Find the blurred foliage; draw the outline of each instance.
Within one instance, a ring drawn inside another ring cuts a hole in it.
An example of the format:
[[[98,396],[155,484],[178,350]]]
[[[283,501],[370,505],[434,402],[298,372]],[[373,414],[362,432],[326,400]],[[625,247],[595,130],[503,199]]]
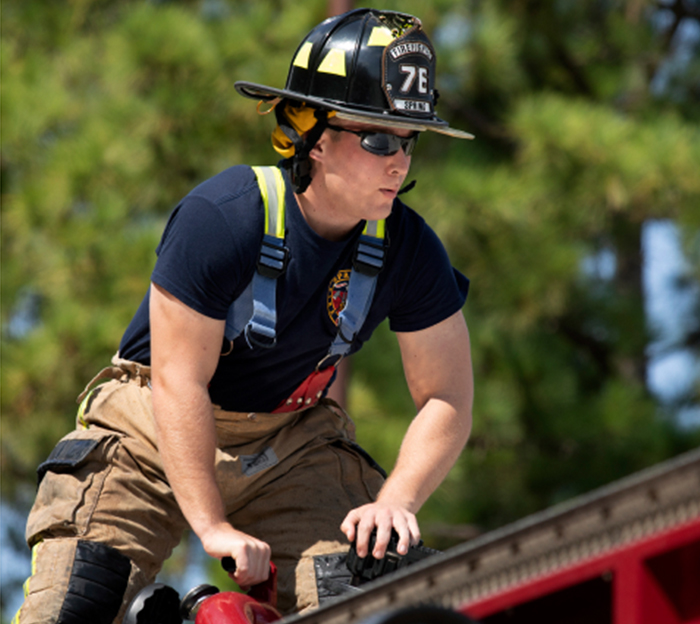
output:
[[[688,284],[700,279],[700,55],[690,27],[698,28],[700,6],[696,0],[602,0],[595,2],[387,0],[382,7],[420,15],[437,48],[441,117],[478,135],[474,143],[424,135],[412,167],[419,186],[405,199],[442,235],[455,265],[473,281],[465,312],[471,331],[477,392],[472,442],[446,482],[421,512],[421,521],[492,528],[684,451],[700,442],[698,432],[677,426],[676,408],[700,403],[697,383],[676,405],[663,404],[648,389],[648,347],[656,337],[644,310],[642,231],[651,219],[672,219],[681,229],[689,265]],[[34,469],[73,422],[76,394],[109,359],[147,287],[157,242],[169,211],[194,185],[234,163],[271,164],[277,161],[268,141],[274,120],[259,117],[252,103],[234,93],[237,78],[282,86],[292,53],[305,34],[327,14],[322,0],[148,0],[23,0],[3,4],[1,53],[2,175],[2,494],[11,499],[33,480]],[[349,408],[358,421],[360,441],[389,469],[414,408],[406,390],[395,340],[383,325],[368,348],[354,358]],[[699,351],[700,303],[676,347]],[[608,273],[585,269],[604,254],[613,260]]]
[[[155,258],[154,250],[169,210],[196,184],[235,162],[274,163],[276,158],[269,146],[270,120],[259,121],[254,105],[235,93],[234,79],[257,76],[263,81],[277,82],[286,72],[288,52],[313,24],[324,17],[325,3],[261,3],[49,2],[31,1],[4,6],[2,48],[2,320],[3,494],[11,494],[17,484],[32,478],[35,467],[74,420],[74,397],[116,350],[121,335],[144,294]]]
[[[669,2],[667,11],[645,1],[580,3],[519,1],[513,2],[434,2],[430,11],[389,2],[383,6],[415,11],[423,17],[438,49],[439,112],[455,126],[473,131],[478,137],[472,144],[425,135],[411,170],[420,183],[406,201],[418,208],[445,241],[454,264],[471,279],[472,289],[465,311],[471,331],[476,384],[473,434],[467,452],[420,515],[427,537],[443,545],[450,542],[430,529],[447,521],[487,530],[587,491],[691,448],[700,442],[698,431],[678,427],[677,410],[700,403],[698,382],[673,404],[661,402],[648,388],[649,345],[659,338],[645,314],[642,235],[647,222],[669,218],[682,229],[688,266],[687,281],[698,286],[700,230],[700,106],[700,3]],[[361,442],[390,467],[409,405],[399,400],[398,353],[385,327],[374,344],[355,357],[351,410],[358,419]],[[699,305],[684,334],[671,348],[698,353],[700,329]],[[606,260],[612,268],[592,271]]]

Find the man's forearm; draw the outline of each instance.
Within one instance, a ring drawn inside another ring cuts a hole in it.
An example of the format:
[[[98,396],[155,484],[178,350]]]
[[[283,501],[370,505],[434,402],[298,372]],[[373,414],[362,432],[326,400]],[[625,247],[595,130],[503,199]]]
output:
[[[458,457],[468,438],[471,426],[471,403],[469,397],[460,410],[448,401],[440,399],[428,400],[413,421],[404,438],[396,465],[379,494],[376,502],[353,510],[346,517],[341,526],[348,539],[356,542],[358,556],[363,557],[368,553],[369,536],[376,525],[377,537],[372,555],[376,558],[382,558],[390,539],[392,527],[399,533],[397,552],[406,555],[410,543],[418,543],[420,532],[415,515],[424,503],[444,479]]]
[[[416,544],[421,534],[414,515],[445,478],[466,443],[470,432],[473,395],[473,384],[468,331],[462,312],[455,312],[452,316],[426,329],[397,334],[407,383],[418,412],[405,435],[395,467],[379,494],[377,501],[351,511],[340,526],[350,542],[356,539],[358,556],[366,556],[371,531],[376,527],[377,537],[373,553],[375,559],[383,556],[394,528],[399,534],[398,552],[404,554],[408,551],[409,541]]]
[[[215,476],[216,433],[210,400],[206,389],[195,387],[180,387],[176,393],[167,387],[154,383],[153,400],[159,449],[166,474],[182,512],[192,528],[200,537],[214,526],[226,521],[225,510]]]
[[[397,462],[393,471],[379,494],[378,501],[401,505],[413,513],[417,512],[420,508],[446,477],[467,442],[471,428],[471,416],[470,407],[457,408],[450,403],[440,399],[431,399],[422,408],[412,422],[403,440]]]

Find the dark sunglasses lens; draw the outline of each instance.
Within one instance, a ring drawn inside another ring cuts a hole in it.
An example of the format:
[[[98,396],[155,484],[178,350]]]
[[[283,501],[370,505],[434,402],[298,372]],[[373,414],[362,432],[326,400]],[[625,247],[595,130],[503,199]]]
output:
[[[364,149],[376,155],[387,156],[397,153],[399,149],[403,148],[407,156],[411,154],[416,143],[418,134],[407,139],[396,135],[384,133],[366,133],[363,137],[361,144]]]
[[[395,154],[400,148],[400,142],[397,136],[383,133],[366,133],[362,139],[361,144],[364,149],[376,155],[385,156]]]
[[[416,145],[418,140],[419,134],[417,131],[415,134],[408,138],[404,139],[402,146],[407,156],[411,156],[412,153]]]

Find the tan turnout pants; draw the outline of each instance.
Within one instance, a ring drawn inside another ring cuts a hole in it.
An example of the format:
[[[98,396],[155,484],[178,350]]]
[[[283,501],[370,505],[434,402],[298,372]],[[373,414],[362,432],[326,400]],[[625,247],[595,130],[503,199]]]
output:
[[[80,561],[75,549],[84,552],[86,542],[107,545],[125,557],[113,567],[126,566],[125,589],[115,622],[120,622],[130,601],[139,590],[151,582],[178,542],[187,526],[164,474],[156,444],[148,368],[116,358],[106,375],[113,378],[92,391],[79,410],[77,429],[63,439],[81,451],[79,464],[67,468],[58,461],[45,472],[27,526],[26,538],[33,551],[33,572],[26,586],[26,599],[15,620],[20,624],[52,623],[73,621],[66,613],[65,597],[71,577],[75,580]],[[346,414],[329,401],[306,410],[284,414],[234,413],[215,408],[217,437],[216,474],[230,522],[237,528],[269,543],[278,570],[279,608],[282,612],[300,611],[317,605],[316,582],[312,556],[347,550],[347,542],[338,527],[349,510],[374,500],[384,479],[354,446],[354,425]],[[191,588],[177,588],[182,594]]]

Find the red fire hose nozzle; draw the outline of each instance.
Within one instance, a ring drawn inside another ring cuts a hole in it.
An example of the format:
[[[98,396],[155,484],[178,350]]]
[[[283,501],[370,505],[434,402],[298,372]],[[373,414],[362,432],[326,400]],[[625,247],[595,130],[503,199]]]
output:
[[[217,588],[210,585],[201,585],[191,590],[183,599],[180,606],[180,612],[183,620],[194,620],[196,624],[268,624],[280,620],[282,616],[276,609],[277,595],[277,570],[275,565],[271,562],[268,580],[252,587],[247,595],[236,592],[219,592]],[[230,557],[225,557],[222,561],[223,568],[232,575],[235,571],[235,561]]]

